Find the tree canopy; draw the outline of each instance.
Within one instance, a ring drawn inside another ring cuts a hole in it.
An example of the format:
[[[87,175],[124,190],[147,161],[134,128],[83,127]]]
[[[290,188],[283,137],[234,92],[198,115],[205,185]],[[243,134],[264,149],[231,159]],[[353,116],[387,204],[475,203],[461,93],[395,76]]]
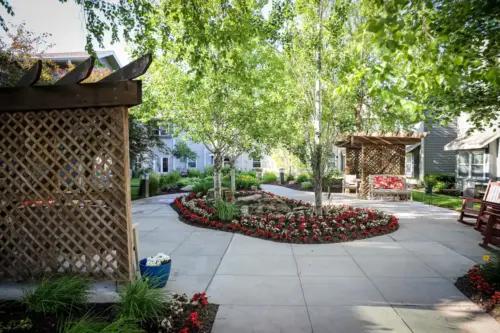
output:
[[[111,43],[119,41],[120,37],[128,41],[135,41],[149,34],[153,34],[156,30],[149,17],[154,9],[153,1],[149,0],[101,0],[97,1],[93,0],[53,0],[62,3],[72,1],[82,8],[85,26],[87,31],[85,50],[92,55],[96,43],[100,48],[104,48],[104,38],[108,33]],[[0,15],[0,25],[4,31],[10,31],[7,22],[9,16],[14,16],[16,7],[7,0],[0,0],[0,9],[4,9],[7,15]]]
[[[373,87],[378,86],[378,91],[385,92],[384,101],[413,111],[413,120],[434,120],[444,123],[449,122],[464,112],[469,114],[473,127],[478,129],[498,125],[498,117],[500,98],[500,7],[497,0],[390,0],[392,1],[374,1],[374,9],[377,14],[371,18],[368,27],[372,37],[371,42],[379,47],[381,68],[374,68]]]

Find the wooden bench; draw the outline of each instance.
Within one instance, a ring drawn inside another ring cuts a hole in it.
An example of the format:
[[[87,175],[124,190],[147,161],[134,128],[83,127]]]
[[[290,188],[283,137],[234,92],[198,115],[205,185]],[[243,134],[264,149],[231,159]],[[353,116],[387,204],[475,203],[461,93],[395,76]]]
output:
[[[474,209],[474,203],[480,203],[484,200],[480,199],[475,199],[475,188],[466,188],[463,193],[463,196],[459,198],[463,199],[460,215],[457,221],[463,224],[474,226],[476,223],[477,218],[479,214],[479,210]],[[473,219],[473,221],[467,221],[464,219]]]
[[[393,196],[394,200],[398,197],[405,196],[407,201],[410,197],[412,200],[412,190],[408,188],[406,177],[402,175],[369,175],[369,182],[370,190],[369,195],[371,200],[377,197]]]
[[[484,199],[481,202],[481,207],[478,213],[475,226],[474,228],[483,234],[483,240],[482,247],[488,247],[488,244],[492,244],[500,247],[500,182],[494,181],[496,182],[490,181],[486,190]]]

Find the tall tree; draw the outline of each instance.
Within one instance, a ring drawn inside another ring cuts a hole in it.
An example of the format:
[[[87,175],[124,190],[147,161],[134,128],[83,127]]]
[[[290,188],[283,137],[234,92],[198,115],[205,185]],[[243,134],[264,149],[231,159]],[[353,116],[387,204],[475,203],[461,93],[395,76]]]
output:
[[[217,198],[221,195],[221,180],[220,173],[224,157],[239,155],[238,146],[250,139],[258,143],[266,131],[268,138],[286,126],[286,122],[278,121],[277,113],[269,109],[280,106],[280,94],[272,93],[283,67],[268,65],[276,59],[276,53],[264,42],[268,36],[267,23],[262,14],[264,2],[251,0],[232,2],[206,1],[196,0],[188,4],[179,0],[163,0],[160,5],[162,10],[155,18],[160,25],[166,21],[171,22],[171,30],[166,38],[162,36],[153,40],[143,40],[146,44],[159,46],[161,55],[153,64],[146,81],[145,90],[145,103],[141,106],[142,114],[164,119],[175,124],[176,129],[184,131],[191,140],[204,143],[214,158],[214,187]]]

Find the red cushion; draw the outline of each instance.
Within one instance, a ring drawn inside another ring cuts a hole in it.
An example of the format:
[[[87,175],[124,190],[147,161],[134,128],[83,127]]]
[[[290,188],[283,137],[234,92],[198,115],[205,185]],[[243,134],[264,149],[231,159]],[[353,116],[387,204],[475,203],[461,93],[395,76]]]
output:
[[[396,176],[374,176],[373,187],[375,189],[396,189],[403,190],[404,188],[404,182],[402,177]]]

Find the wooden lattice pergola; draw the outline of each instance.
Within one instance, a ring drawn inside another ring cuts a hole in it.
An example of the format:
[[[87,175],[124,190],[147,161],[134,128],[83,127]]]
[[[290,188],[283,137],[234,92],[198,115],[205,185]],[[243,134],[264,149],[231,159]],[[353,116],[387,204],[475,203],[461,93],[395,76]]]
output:
[[[362,197],[367,197],[369,192],[368,175],[383,174],[404,175],[405,171],[405,146],[417,143],[428,134],[426,133],[391,133],[375,132],[373,133],[357,133],[345,135],[343,140],[337,141],[335,145],[346,148],[346,166],[345,170],[346,174],[355,175],[361,179],[360,193]]]
[[[42,61],[37,62],[14,87],[0,89],[0,279],[21,280],[55,273],[84,274],[100,279],[129,280],[134,276],[129,172],[128,107],[141,104],[142,82],[133,79],[146,71],[152,60],[151,55],[146,55],[96,83],[78,84],[90,75],[95,60],[90,58],[51,86],[36,86],[42,67]]]

